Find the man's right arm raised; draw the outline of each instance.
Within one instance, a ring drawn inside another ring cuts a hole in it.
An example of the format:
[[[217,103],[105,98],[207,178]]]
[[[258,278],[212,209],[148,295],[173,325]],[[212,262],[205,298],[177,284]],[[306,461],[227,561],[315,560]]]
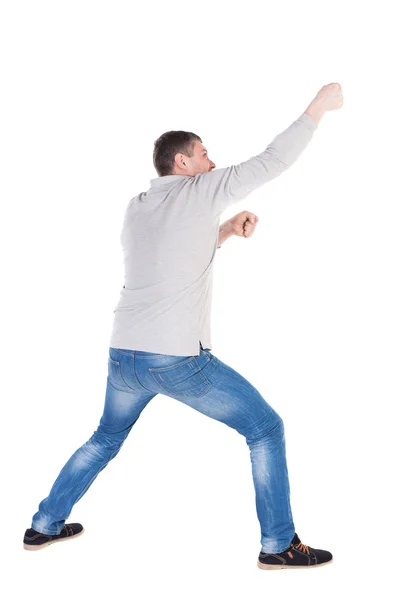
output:
[[[304,113],[285,130],[276,136],[263,152],[239,164],[222,169],[218,169],[205,173],[199,174],[194,177],[193,185],[203,202],[210,203],[212,209],[215,214],[220,214],[229,206],[245,198],[253,191],[281,174],[293,164],[310,142],[322,116],[328,110],[334,110],[343,104],[340,85],[336,83],[323,86]]]

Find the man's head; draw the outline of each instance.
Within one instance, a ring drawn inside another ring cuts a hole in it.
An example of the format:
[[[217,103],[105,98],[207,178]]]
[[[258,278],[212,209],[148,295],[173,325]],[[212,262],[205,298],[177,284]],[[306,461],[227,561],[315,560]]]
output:
[[[184,175],[195,176],[196,174],[208,172],[216,167],[215,163],[211,161],[208,157],[207,151],[199,136],[191,132],[179,131],[168,131],[160,136],[154,143],[153,162],[156,170],[159,176],[172,175]]]

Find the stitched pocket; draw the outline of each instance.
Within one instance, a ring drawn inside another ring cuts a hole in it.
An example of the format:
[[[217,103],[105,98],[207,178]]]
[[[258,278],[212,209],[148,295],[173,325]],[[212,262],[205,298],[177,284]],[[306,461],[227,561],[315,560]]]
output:
[[[121,370],[121,366],[120,361],[114,360],[109,354],[108,359],[108,377],[113,387],[122,391],[131,391],[129,387],[124,380]]]
[[[175,398],[194,397],[199,397],[205,394],[212,386],[212,384],[199,365],[194,356],[181,361],[176,364],[165,367],[153,367],[148,369],[154,379],[162,392]]]

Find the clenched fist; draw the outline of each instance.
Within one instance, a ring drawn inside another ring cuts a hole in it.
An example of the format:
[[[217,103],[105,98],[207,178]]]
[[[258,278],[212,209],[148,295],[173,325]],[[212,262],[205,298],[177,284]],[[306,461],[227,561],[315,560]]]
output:
[[[322,87],[308,107],[305,112],[309,115],[319,124],[320,120],[325,112],[339,109],[343,104],[343,97],[341,87],[339,83],[331,83]]]
[[[248,211],[243,211],[235,216],[236,217],[231,218],[232,231],[234,235],[245,237],[250,237],[254,233],[257,223],[259,219],[255,214]]]
[[[314,99],[314,103],[315,102],[326,111],[335,110],[340,108],[343,104],[343,99],[341,87],[339,83],[331,83],[322,87]]]

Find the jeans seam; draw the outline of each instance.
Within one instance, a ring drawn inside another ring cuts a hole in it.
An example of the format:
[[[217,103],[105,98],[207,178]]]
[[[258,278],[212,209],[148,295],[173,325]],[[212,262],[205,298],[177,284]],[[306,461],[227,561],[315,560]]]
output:
[[[109,383],[113,389],[117,389],[115,390],[121,391],[127,393],[134,391],[134,389],[130,387],[128,387],[128,389],[120,387],[119,387],[112,381],[108,375]]]
[[[173,356],[177,356],[178,355],[174,355],[156,354],[152,354],[149,356],[138,355],[139,358],[142,359],[151,359],[155,357]]]
[[[183,391],[183,393],[177,393],[169,389],[167,385],[161,380],[159,381],[156,377],[157,373],[151,372],[150,373],[156,383],[162,391],[164,388],[164,394],[169,395],[173,398],[185,399],[190,396],[197,398],[199,398],[205,395],[213,385],[211,381],[207,377],[201,370],[196,373],[200,373],[204,379],[203,380],[203,384],[207,382],[207,386],[205,390],[199,395],[195,393],[195,388],[189,388]]]
[[[188,358],[175,364],[169,366],[163,367],[158,367],[148,368],[148,371],[153,372],[160,372],[169,371],[176,368],[189,363],[196,359],[194,358],[196,357],[188,357]]]
[[[135,366],[135,360],[136,358],[134,354],[133,353],[132,361],[133,369],[135,378],[140,386],[142,386],[142,388],[151,393],[155,393],[151,390],[147,388],[141,382],[138,377]],[[147,358],[149,358],[148,356]]]

